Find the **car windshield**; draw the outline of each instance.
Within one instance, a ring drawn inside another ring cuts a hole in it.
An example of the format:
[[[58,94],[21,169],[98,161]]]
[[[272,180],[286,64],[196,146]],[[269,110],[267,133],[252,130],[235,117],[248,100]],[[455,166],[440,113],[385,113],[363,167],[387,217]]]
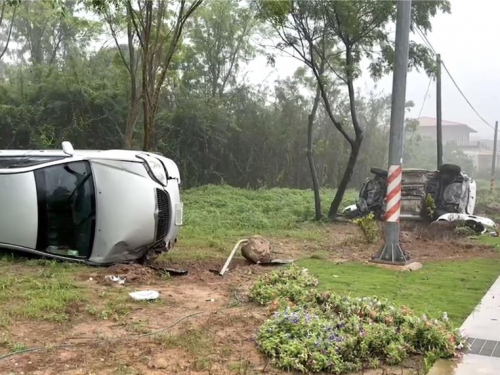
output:
[[[34,172],[37,190],[38,208],[38,228],[37,249],[55,254],[68,256],[88,258],[92,248],[95,226],[95,192],[91,169],[88,162],[72,162],[40,169]]]

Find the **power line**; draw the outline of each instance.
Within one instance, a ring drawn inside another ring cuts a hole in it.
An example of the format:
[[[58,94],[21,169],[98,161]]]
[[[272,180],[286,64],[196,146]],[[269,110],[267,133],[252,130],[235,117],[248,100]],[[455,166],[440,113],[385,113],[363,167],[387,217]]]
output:
[[[443,61],[441,63],[448,75],[459,92],[466,101],[471,108],[482,121],[489,127],[493,129],[495,128],[485,120],[479,113],[471,103],[460,88],[451,74]]]
[[[452,81],[454,85],[465,100],[470,107],[481,120],[482,122],[492,129],[496,129],[484,119],[475,108],[458,85],[443,61],[441,61],[441,64]],[[432,51],[434,54],[438,54],[423,31],[417,25],[416,29],[419,34],[422,38],[426,44]]]
[[[430,42],[423,31],[422,32],[421,28],[417,26],[416,29],[417,32],[420,36],[424,42],[432,51],[435,55],[437,54],[436,50],[435,50]]]
[[[429,90],[432,82],[432,78],[430,78],[429,81],[429,83],[425,94],[421,108],[419,114],[418,118],[420,118],[424,107],[425,105]]]

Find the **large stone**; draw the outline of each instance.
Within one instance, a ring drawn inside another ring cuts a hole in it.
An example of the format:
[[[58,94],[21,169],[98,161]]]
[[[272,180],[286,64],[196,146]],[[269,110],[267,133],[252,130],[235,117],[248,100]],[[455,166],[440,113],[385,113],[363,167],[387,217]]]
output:
[[[241,248],[241,252],[243,256],[248,260],[254,263],[269,263],[272,259],[271,253],[272,249],[270,243],[264,238],[260,236],[253,236],[249,238],[247,243]]]
[[[379,266],[379,267],[396,271],[403,272],[408,272],[420,270],[423,266],[421,263],[417,262],[413,262],[405,265],[398,265],[379,263],[375,263],[375,265]]]
[[[421,269],[422,268],[422,264],[418,262],[413,262],[409,264],[405,266],[404,265],[403,271],[416,271]]]

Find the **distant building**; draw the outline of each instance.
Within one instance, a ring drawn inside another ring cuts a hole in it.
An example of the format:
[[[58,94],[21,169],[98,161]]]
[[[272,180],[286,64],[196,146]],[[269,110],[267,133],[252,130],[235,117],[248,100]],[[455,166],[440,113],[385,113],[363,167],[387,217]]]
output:
[[[442,120],[442,135],[444,144],[454,142],[459,145],[470,145],[470,133],[477,133],[477,131],[466,124],[450,121]],[[418,119],[419,124],[418,133],[424,138],[436,139],[436,125],[437,121],[435,118],[427,117],[422,117]]]
[[[470,135],[478,132],[466,124],[452,121],[442,120],[442,130],[443,144],[452,143],[456,143],[464,153],[472,159],[474,165],[477,170],[488,170],[491,168],[493,152],[492,149],[493,142],[471,141]],[[418,119],[419,125],[417,132],[423,138],[436,140],[436,118],[426,117],[422,117]],[[497,165],[500,168],[499,160],[497,152]]]

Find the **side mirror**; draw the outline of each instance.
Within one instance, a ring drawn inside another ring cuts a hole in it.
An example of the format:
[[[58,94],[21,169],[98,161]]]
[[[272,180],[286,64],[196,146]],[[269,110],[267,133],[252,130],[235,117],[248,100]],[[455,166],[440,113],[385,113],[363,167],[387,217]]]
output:
[[[62,148],[64,153],[71,156],[74,155],[75,151],[71,143],[67,141],[63,141],[65,142],[62,142]]]

